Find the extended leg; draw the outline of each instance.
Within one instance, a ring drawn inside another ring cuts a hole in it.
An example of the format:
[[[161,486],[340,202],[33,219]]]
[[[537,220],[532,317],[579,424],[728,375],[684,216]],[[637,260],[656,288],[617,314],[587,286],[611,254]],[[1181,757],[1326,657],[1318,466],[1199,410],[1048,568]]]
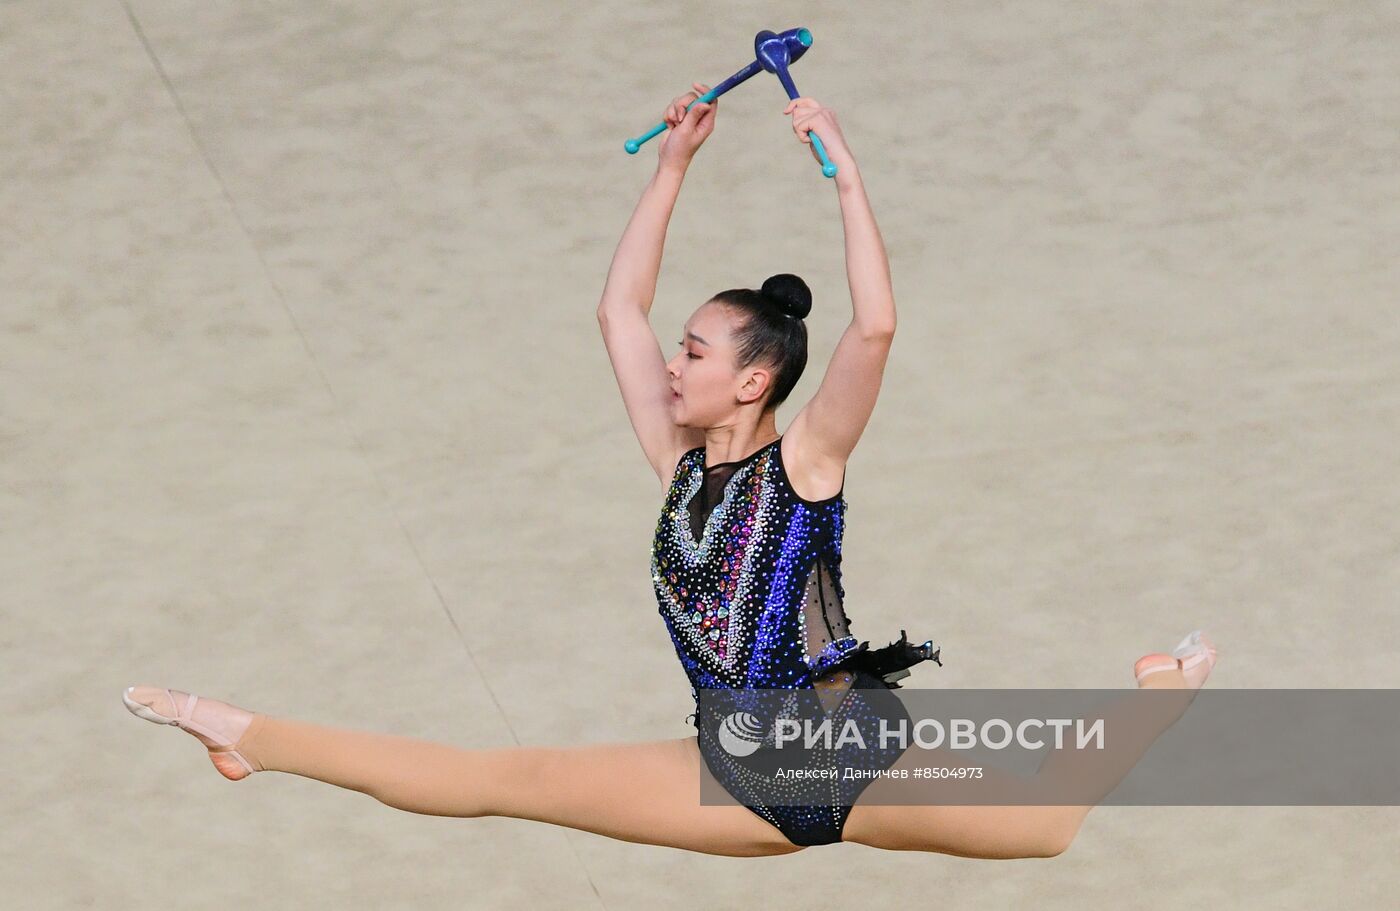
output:
[[[392,807],[420,814],[462,817],[507,816],[571,827],[622,840],[732,856],[757,856],[790,853],[801,849],[787,841],[776,828],[739,804],[702,806],[699,801],[700,759],[695,737],[650,742],[553,747],[466,749],[414,738],[331,727],[257,713],[238,747],[256,767],[300,775],[364,793]]]
[[[1190,703],[1194,690],[1177,670],[1147,676],[1142,688],[1172,692],[1133,692],[1115,700],[1097,713],[1113,736],[1110,749],[1051,752],[1034,777],[1024,777],[993,768],[985,768],[985,786],[1008,799],[1007,805],[954,805],[932,800],[917,802],[918,783],[873,781],[850,811],[842,839],[891,850],[920,850],[974,858],[1004,859],[1057,856],[1067,848],[1090,810],[1122,781],[1160,735],[1179,719]],[[918,766],[959,767],[967,763],[950,750],[910,748],[893,767],[911,771]],[[1082,804],[1039,804],[1036,800],[1065,799],[1066,794]]]

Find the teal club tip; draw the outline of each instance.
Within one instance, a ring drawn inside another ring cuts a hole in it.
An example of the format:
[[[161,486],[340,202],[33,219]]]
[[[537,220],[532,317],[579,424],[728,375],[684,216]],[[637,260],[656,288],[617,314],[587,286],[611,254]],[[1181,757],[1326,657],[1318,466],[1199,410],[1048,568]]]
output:
[[[624,144],[624,148],[628,154],[635,154],[639,151],[640,145],[635,139],[628,139]]]
[[[823,166],[822,171],[825,177],[832,178],[838,173],[838,167],[833,164],[827,164]]]
[[[808,29],[802,28],[798,33],[798,40],[806,47],[810,47],[813,41],[811,33]]]

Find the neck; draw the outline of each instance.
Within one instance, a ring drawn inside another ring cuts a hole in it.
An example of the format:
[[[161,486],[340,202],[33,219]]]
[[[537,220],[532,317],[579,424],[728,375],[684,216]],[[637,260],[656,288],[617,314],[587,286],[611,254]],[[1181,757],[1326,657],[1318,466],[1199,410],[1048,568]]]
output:
[[[777,439],[780,435],[776,429],[775,417],[770,413],[754,428],[717,427],[706,430],[705,451],[705,464],[711,466],[741,460]]]

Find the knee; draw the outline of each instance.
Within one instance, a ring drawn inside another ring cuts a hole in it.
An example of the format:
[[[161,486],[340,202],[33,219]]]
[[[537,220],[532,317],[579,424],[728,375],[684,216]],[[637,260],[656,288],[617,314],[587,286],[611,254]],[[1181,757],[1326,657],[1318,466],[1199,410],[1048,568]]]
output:
[[[1044,858],[1056,857],[1067,851],[1078,830],[1078,823],[1056,824],[1047,826],[1031,848],[1031,852],[1027,857]]]
[[[526,817],[542,803],[555,799],[568,773],[559,749],[550,747],[527,747],[483,750],[478,788],[481,816]]]

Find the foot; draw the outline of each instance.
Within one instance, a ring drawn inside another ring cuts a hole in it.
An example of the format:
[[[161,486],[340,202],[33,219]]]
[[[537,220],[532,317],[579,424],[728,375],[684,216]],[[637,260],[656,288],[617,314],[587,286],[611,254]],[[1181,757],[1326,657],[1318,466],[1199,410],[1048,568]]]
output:
[[[1135,663],[1134,673],[1140,688],[1176,688],[1199,689],[1211,672],[1216,660],[1216,648],[1210,639],[1197,630],[1188,635],[1177,647],[1171,655],[1155,653],[1144,656]]]
[[[231,745],[237,745],[255,717],[254,713],[221,701],[201,696],[196,703],[190,721],[209,733],[182,727],[210,750],[209,757],[220,773],[231,780],[238,780],[253,774],[230,753]],[[137,712],[131,705],[143,706],[168,719],[178,718],[190,695],[184,691],[147,686],[133,686],[124,693],[124,700],[132,711]]]

